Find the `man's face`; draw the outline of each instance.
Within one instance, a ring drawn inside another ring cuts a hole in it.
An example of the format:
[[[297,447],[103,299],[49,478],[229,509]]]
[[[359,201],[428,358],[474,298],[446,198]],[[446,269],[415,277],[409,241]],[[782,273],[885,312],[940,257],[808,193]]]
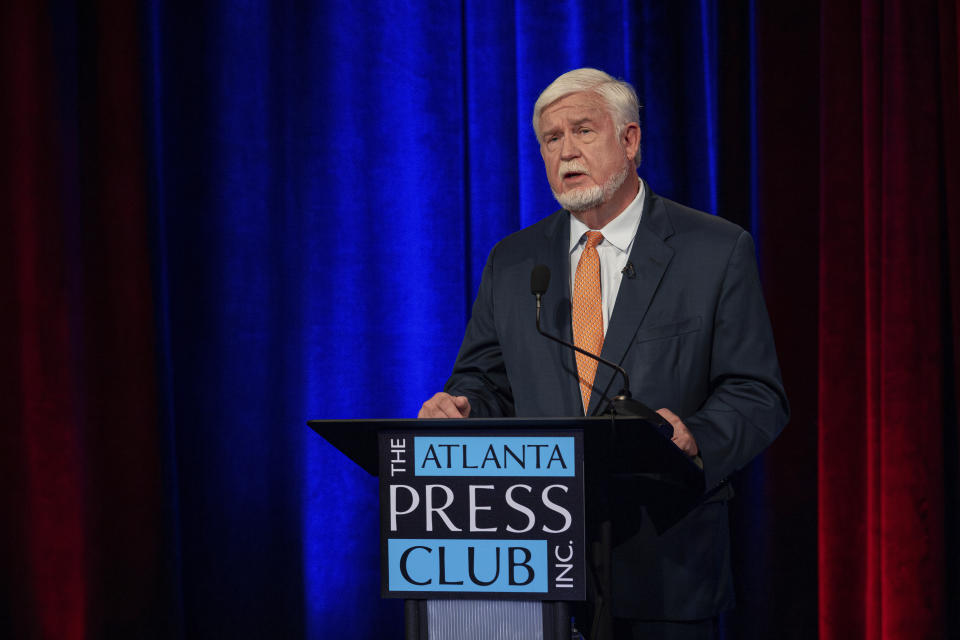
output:
[[[602,98],[593,92],[581,92],[566,96],[551,104],[542,111],[539,123],[540,148],[551,188],[561,205],[574,212],[587,210],[607,202],[620,187],[631,170],[635,170],[632,155],[617,136],[616,128]],[[635,133],[639,145],[639,129]]]

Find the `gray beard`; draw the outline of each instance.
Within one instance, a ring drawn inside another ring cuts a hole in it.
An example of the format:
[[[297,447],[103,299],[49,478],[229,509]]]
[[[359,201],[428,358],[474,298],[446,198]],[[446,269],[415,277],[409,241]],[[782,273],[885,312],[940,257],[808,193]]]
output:
[[[611,199],[614,194],[623,184],[629,174],[629,166],[625,165],[620,172],[611,176],[605,184],[579,188],[564,193],[552,192],[554,197],[561,206],[571,212],[578,213],[598,207]]]

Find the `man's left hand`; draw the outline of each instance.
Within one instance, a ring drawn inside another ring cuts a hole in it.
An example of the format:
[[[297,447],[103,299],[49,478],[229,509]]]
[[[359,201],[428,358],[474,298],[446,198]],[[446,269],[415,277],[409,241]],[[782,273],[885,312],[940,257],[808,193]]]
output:
[[[662,408],[656,411],[673,426],[673,433],[672,442],[689,456],[694,457],[699,454],[699,449],[695,439],[691,433],[679,417],[668,408]]]

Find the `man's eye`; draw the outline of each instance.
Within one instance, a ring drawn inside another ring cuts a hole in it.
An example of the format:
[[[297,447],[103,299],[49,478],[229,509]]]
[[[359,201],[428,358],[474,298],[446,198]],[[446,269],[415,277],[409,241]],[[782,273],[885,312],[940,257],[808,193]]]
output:
[[[584,134],[592,132],[592,130],[588,128],[584,127],[584,128],[579,129],[579,133]]]

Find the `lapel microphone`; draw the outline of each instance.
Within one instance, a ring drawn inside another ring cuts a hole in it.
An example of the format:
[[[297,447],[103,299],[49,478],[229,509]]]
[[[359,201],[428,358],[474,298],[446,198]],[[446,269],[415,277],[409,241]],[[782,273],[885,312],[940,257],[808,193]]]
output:
[[[628,262],[626,266],[622,269],[621,273],[630,279],[636,279],[636,271],[634,266],[632,262]]]

